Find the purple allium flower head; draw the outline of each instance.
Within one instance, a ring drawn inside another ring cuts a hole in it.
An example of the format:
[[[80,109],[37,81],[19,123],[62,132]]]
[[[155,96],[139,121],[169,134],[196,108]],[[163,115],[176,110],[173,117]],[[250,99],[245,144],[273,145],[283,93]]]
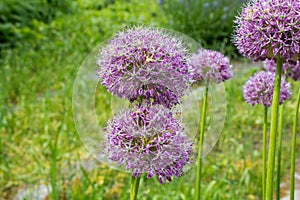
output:
[[[249,58],[252,58],[257,61],[260,60],[264,60],[267,58],[273,58],[281,55],[286,60],[298,60],[300,48],[299,47],[300,36],[299,32],[300,26],[300,0],[250,0],[244,7],[240,15],[236,20],[236,29],[234,37],[234,42],[241,54]]]
[[[232,77],[231,65],[230,64],[229,58],[225,56],[219,52],[210,50],[200,49],[188,59],[190,63],[195,69],[194,78],[196,80],[206,79],[210,81],[214,81],[218,83],[223,82],[227,80]]]
[[[285,62],[283,65],[283,74],[287,75],[286,76],[286,77],[290,77],[296,81],[299,81],[300,79],[300,61],[288,61],[290,62]],[[276,71],[276,62],[273,60],[269,60],[269,59],[264,61],[264,67],[267,71],[274,72]]]
[[[147,173],[147,177],[150,178],[157,176],[159,182],[163,184],[172,180],[172,176],[178,177],[182,175],[184,167],[188,164],[192,164],[191,159],[192,147],[193,143],[188,139],[184,128],[180,120],[176,119],[171,111],[161,105],[156,105],[152,106],[146,105],[139,106],[141,107],[135,106],[133,108],[115,116],[113,120],[109,121],[104,129],[106,135],[105,150],[104,150],[110,160],[117,162],[118,164],[126,167],[126,170],[131,170],[133,176],[139,177],[143,173]]]
[[[264,106],[268,106],[267,107],[271,106],[272,102],[274,87],[274,85],[275,73],[271,72],[263,71],[257,73],[249,79],[243,87],[243,94],[245,101],[253,106],[260,103]],[[286,100],[290,98],[291,94],[290,87],[290,83],[286,82],[282,77],[281,85],[280,98],[280,104],[282,104],[284,100]]]
[[[121,98],[127,98],[132,102],[138,99],[142,99],[148,101],[152,100],[154,104],[161,104],[169,108],[178,103],[179,99],[187,88],[191,80],[192,67],[186,62],[187,50],[182,41],[173,36],[158,29],[142,27],[137,27],[121,32],[112,39],[108,43],[105,47],[101,49],[97,63],[100,68],[98,71],[98,75],[102,82],[102,85],[106,86],[108,91]]]

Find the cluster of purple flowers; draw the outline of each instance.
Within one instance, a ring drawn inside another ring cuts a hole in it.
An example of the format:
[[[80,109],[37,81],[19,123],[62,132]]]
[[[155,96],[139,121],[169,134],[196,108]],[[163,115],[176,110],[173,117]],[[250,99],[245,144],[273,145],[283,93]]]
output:
[[[188,137],[181,119],[176,118],[171,108],[178,103],[187,88],[193,83],[203,79],[219,83],[229,79],[232,75],[229,59],[220,53],[215,51],[199,49],[195,54],[189,55],[183,42],[175,37],[158,29],[141,27],[137,27],[118,34],[100,51],[97,63],[99,67],[98,74],[102,84],[113,94],[121,98],[125,98],[136,104],[129,109],[115,115],[113,119],[107,122],[104,132],[106,138],[104,152],[108,159],[114,161],[131,172],[133,176],[138,177],[146,172],[148,178],[158,177],[159,182],[163,184],[175,177],[181,176],[186,165],[192,164],[192,156],[193,144]]]
[[[234,38],[234,42],[241,54],[247,57],[252,58],[255,60],[264,60],[267,58],[273,58],[281,55],[285,60],[299,60],[300,50],[299,44],[300,38],[299,32],[300,26],[299,22],[300,14],[300,1],[296,0],[251,0],[243,9],[240,16],[236,20],[237,25]]]
[[[272,102],[274,87],[274,85],[275,73],[271,72],[263,71],[257,73],[249,79],[246,83],[243,88],[243,94],[245,101],[253,106],[259,104],[261,104],[268,107],[271,106]],[[282,77],[280,96],[280,104],[282,104],[284,100],[285,100],[289,99],[291,95],[290,84],[291,83],[286,82]]]
[[[203,80],[203,79],[212,82],[220,83],[225,81],[231,78],[233,73],[232,74],[229,58],[225,56],[219,52],[210,50],[203,49],[199,49],[197,52],[190,57],[189,62],[195,69],[194,78],[196,81]]]
[[[109,42],[106,47],[101,49],[97,63],[99,67],[98,75],[101,80],[102,85],[106,86],[108,91],[121,98],[127,98],[132,102],[138,100],[143,100],[147,101],[152,100],[153,104],[161,104],[169,108],[178,103],[178,99],[183,96],[184,92],[187,88],[191,80],[192,67],[186,62],[187,54],[187,50],[182,41],[158,29],[138,27],[120,33]]]
[[[279,57],[282,57],[284,61],[283,68],[283,73],[287,78],[290,77],[296,81],[300,79],[300,65],[299,61],[300,51],[299,43],[300,39],[299,30],[300,26],[299,22],[300,16],[300,2],[292,0],[251,0],[246,4],[241,13],[236,20],[236,29],[234,37],[234,42],[241,54],[256,61],[264,61],[264,68],[269,72],[263,72],[257,73],[244,85],[243,92],[245,101],[253,106],[259,103],[265,106],[270,106],[272,101],[276,68],[276,63]],[[280,100],[280,104],[291,96],[290,85],[282,78]]]
[[[265,61],[264,66],[267,71],[262,71],[257,73],[247,81],[243,88],[243,93],[245,101],[253,106],[257,104],[262,104],[265,108],[266,112],[273,102],[272,109],[269,145],[268,168],[265,167],[266,160],[263,161],[263,199],[272,199],[273,195],[274,169],[276,157],[276,151],[278,152],[278,174],[277,178],[280,179],[281,146],[276,150],[277,129],[279,121],[278,118],[279,114],[278,107],[285,100],[289,99],[291,95],[290,84],[284,80],[284,76],[293,78],[295,80],[299,80],[300,40],[300,36],[299,32],[300,26],[300,0],[249,0],[236,20],[236,29],[234,37],[234,42],[241,54],[256,61]],[[266,157],[266,132],[267,122],[265,121],[264,135],[263,156],[265,160]],[[282,137],[282,131],[279,125],[279,140],[281,143]],[[280,197],[280,189],[278,184],[277,191],[277,197]],[[293,190],[293,180],[291,183],[291,194]],[[267,113],[265,113],[265,119],[267,119]],[[296,143],[293,137],[293,144]],[[291,161],[295,164],[295,159]],[[267,176],[264,175],[267,170]],[[283,73],[280,75],[282,69]]]
[[[115,161],[120,165],[126,164],[126,170],[132,170],[132,175],[138,177],[143,173],[147,173],[147,177],[152,179],[156,174],[160,183],[166,183],[166,180],[171,181],[173,176],[180,177],[182,174],[183,167],[190,162],[190,155],[192,151],[192,147],[193,143],[188,139],[181,121],[174,118],[174,114],[168,109],[160,105],[148,106],[136,106],[135,107],[118,115],[112,120],[108,122],[105,131],[109,134],[105,146],[106,144],[108,158]]]
[[[126,168],[133,176],[138,177],[145,173],[148,178],[157,177],[161,184],[171,181],[173,176],[178,177],[182,175],[185,165],[192,164],[191,160],[193,143],[188,138],[181,119],[176,119],[174,114],[171,109],[175,105],[179,103],[179,99],[183,96],[185,91],[193,81],[193,68],[187,61],[187,50],[182,41],[158,29],[142,27],[137,27],[120,33],[110,40],[106,46],[100,50],[97,65],[99,66],[98,75],[101,81],[102,85],[106,86],[107,90],[118,97],[127,99],[134,103],[131,108],[115,115],[113,119],[107,122],[104,132],[106,138],[103,153],[111,160]]]

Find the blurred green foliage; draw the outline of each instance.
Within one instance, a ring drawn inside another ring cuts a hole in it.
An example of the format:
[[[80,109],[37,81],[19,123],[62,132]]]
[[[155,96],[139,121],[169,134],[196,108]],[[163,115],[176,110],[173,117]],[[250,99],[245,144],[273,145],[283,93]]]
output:
[[[233,31],[234,22],[233,21],[243,3],[239,0],[161,0],[161,6],[168,17],[168,26],[173,29],[186,34],[198,41],[204,48],[220,51],[224,54],[234,58],[239,57],[235,47],[231,43],[231,35]]]
[[[2,45],[14,45],[22,39],[19,34],[16,34],[15,30],[19,28],[26,27],[32,27],[33,20],[36,20],[48,23],[57,17],[62,15],[72,13],[72,1],[64,0],[28,0],[24,1],[14,0],[2,0],[0,3],[0,42]]]

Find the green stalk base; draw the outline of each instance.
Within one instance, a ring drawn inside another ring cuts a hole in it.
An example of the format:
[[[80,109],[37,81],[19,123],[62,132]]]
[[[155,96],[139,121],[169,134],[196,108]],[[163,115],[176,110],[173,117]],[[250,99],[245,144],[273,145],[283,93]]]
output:
[[[264,118],[263,135],[263,153],[262,170],[262,199],[264,200],[266,195],[266,170],[267,172],[266,164],[267,160],[266,156],[267,152],[267,122],[268,108],[266,105],[264,108]]]
[[[300,95],[300,88],[299,88],[297,100],[296,106],[296,110],[295,114],[294,119],[292,139],[292,147],[291,154],[292,152],[291,163],[291,172],[290,177],[291,175],[290,184],[290,200],[294,200],[294,196],[295,178],[295,167],[296,149],[296,139],[297,133],[298,117],[299,113]]]
[[[131,179],[131,183],[130,196],[130,200],[136,200],[139,186],[140,178],[141,177],[136,177],[132,176]]]
[[[279,102],[281,81],[283,58],[279,57],[278,56],[277,62],[275,79],[274,84],[274,89],[272,103],[271,125],[270,130],[270,141],[268,157],[267,175],[266,188],[266,200],[272,200],[273,198],[273,191],[274,177],[274,173],[276,145],[276,137],[278,122],[278,114]]]
[[[201,122],[200,126],[200,137],[198,151],[198,156],[197,161],[198,167],[197,171],[196,190],[196,199],[199,200],[200,200],[201,194],[201,188],[202,170],[202,152],[204,137],[205,128],[206,118],[207,107],[208,91],[208,86],[207,84],[205,91],[202,108]]]
[[[284,104],[280,106],[279,126],[278,135],[278,150],[277,156],[278,154],[277,163],[277,174],[276,191],[276,200],[280,200],[280,192],[281,172],[281,158],[282,140],[282,136],[283,124],[283,120]]]

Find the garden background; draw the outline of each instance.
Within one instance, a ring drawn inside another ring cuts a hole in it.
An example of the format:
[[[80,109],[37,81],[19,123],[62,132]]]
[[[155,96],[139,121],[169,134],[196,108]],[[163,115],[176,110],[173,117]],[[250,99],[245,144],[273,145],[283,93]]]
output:
[[[226,120],[221,137],[212,152],[205,157],[203,171],[203,199],[225,199],[250,200],[259,199],[261,195],[261,152],[263,117],[263,107],[259,106],[253,108],[244,102],[242,95],[242,86],[250,76],[263,66],[259,63],[254,63],[241,57],[231,42],[231,35],[233,31],[234,19],[241,7],[242,0],[209,0],[205,1],[187,0],[77,0],[1,0],[0,5],[0,152],[0,199],[38,199],[38,195],[44,199],[129,199],[129,176],[125,173],[112,170],[93,159],[84,148],[76,131],[72,114],[72,91],[77,71],[89,52],[103,41],[115,35],[119,30],[136,25],[151,25],[176,30],[186,34],[198,41],[203,47],[220,51],[231,58],[233,65],[234,77],[225,83],[227,104]],[[193,199],[195,192],[194,187],[196,172],[195,167],[187,174],[171,183],[161,186],[157,180],[142,178],[138,198],[145,200]],[[289,174],[292,115],[295,105],[295,94],[286,104],[282,159],[282,176]],[[105,123],[110,114],[110,96],[104,89],[99,96],[99,123]],[[300,83],[292,82],[293,91],[297,91]],[[299,156],[300,143],[298,139],[297,154]],[[296,165],[296,171],[299,167],[299,161]]]

